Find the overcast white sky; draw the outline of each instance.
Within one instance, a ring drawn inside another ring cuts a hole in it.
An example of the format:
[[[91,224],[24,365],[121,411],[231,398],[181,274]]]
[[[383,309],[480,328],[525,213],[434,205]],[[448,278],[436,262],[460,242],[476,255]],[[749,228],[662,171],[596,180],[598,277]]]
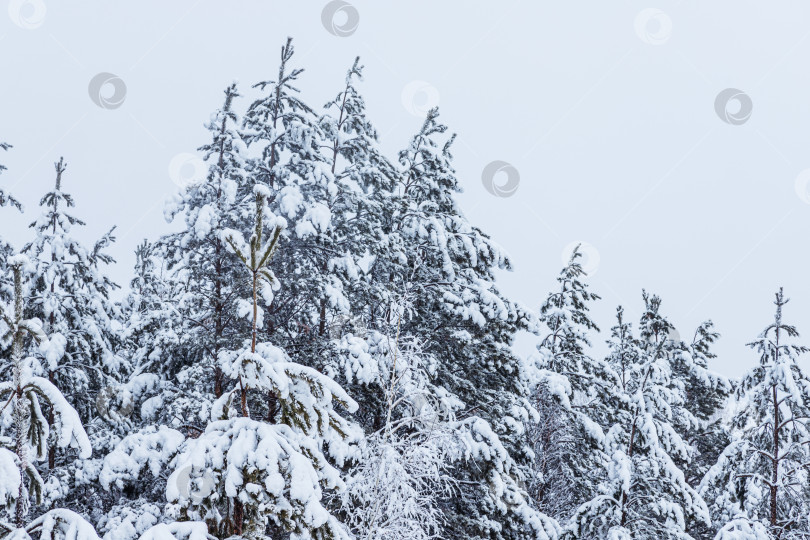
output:
[[[166,231],[161,202],[175,189],[167,168],[174,155],[192,151],[208,139],[202,124],[220,103],[224,86],[235,78],[244,86],[275,76],[280,48],[288,34],[296,39],[296,64],[306,69],[299,85],[311,106],[319,106],[335,95],[356,54],[366,66],[363,89],[371,117],[392,157],[420,125],[419,110],[437,101],[444,120],[459,136],[455,151],[457,170],[465,191],[459,200],[468,218],[493,236],[512,256],[516,271],[501,276],[501,287],[510,296],[536,309],[554,283],[566,245],[586,241],[600,260],[590,283],[603,298],[594,312],[606,339],[616,305],[622,303],[634,319],[639,312],[641,287],[663,296],[665,311],[685,336],[704,318],[712,318],[722,334],[715,369],[736,376],[757,361],[744,346],[772,319],[772,293],[782,284],[792,299],[785,316],[810,335],[810,281],[808,275],[809,196],[795,185],[810,164],[810,4],[802,2],[607,2],[355,1],[334,20],[339,28],[354,8],[360,21],[348,37],[333,36],[321,22],[326,1],[200,1],[74,2],[3,0],[9,10],[0,12],[0,137],[16,147],[0,158],[9,168],[0,181],[26,204],[26,216],[0,213],[0,233],[21,246],[41,194],[53,184],[53,162],[63,155],[69,163],[64,186],[77,198],[77,214],[89,223],[82,237],[93,240],[113,224],[118,225],[114,278],[123,285],[129,280],[135,244]],[[128,88],[122,105],[110,111],[97,106],[88,95],[88,82],[101,71],[116,74]],[[482,186],[482,169],[496,159],[512,164],[520,174],[520,185],[512,197],[495,197]],[[749,119],[738,125],[723,122],[715,111],[715,97],[728,87],[742,90],[754,106]],[[522,335],[517,349],[528,352],[536,339]]]

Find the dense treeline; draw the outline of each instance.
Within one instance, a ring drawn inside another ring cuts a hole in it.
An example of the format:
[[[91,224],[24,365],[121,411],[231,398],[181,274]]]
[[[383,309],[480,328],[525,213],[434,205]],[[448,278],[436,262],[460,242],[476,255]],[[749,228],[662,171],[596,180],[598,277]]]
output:
[[[610,329],[602,334],[588,309],[600,297],[589,289],[576,249],[537,313],[507,299],[495,286],[494,271],[511,268],[508,257],[485,233],[466,221],[455,199],[460,187],[451,162],[452,137],[434,109],[395,160],[381,153],[358,88],[363,68],[356,59],[332,101],[317,109],[304,102],[295,86],[301,76],[290,40],[282,47],[278,74],[247,89],[230,85],[207,125],[211,137],[199,149],[208,174],[185,185],[166,205],[166,220],[182,222],[180,230],[138,246],[134,276],[121,301],[111,300],[117,286],[106,276],[114,230],[87,246],[72,235],[84,222],[73,215],[68,163],[56,162],[53,187],[43,198],[27,244],[16,249],[0,238],[0,369],[0,500],[7,510],[0,531],[7,538],[194,540],[231,538],[396,539],[792,539],[810,537],[810,381],[798,366],[798,332],[782,319],[787,298],[778,291],[772,323],[750,344],[760,362],[739,381],[730,381],[710,370],[717,333],[709,320],[688,336],[679,335],[664,314],[660,297],[643,291],[641,320],[629,322],[620,306]],[[519,330],[537,334],[538,352],[523,360],[510,347]],[[2,212],[22,211],[19,201],[0,189]],[[594,355],[591,342],[608,339],[607,357]]]

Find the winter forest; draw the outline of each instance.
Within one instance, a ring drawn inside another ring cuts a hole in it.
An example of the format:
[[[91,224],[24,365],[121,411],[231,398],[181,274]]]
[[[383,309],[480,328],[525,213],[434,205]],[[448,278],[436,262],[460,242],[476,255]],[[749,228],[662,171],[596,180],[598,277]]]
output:
[[[303,70],[288,39],[268,80],[227,86],[205,125],[211,136],[198,144],[208,175],[183,187],[165,205],[164,216],[177,230],[139,245],[130,283],[117,284],[108,277],[115,228],[89,246],[74,238],[89,217],[72,213],[70,156],[55,156],[51,187],[32,210],[27,244],[12,246],[0,236],[0,489],[2,537],[11,540],[223,540],[228,538],[315,540],[810,539],[810,380],[796,362],[807,349],[791,321],[790,291],[774,290],[772,312],[760,314],[762,330],[749,344],[758,365],[736,381],[713,372],[713,344],[719,336],[710,320],[681,336],[666,317],[667,303],[651,291],[638,290],[642,318],[631,321],[619,305],[613,321],[594,321],[588,311],[601,298],[587,282],[579,251],[574,251],[538,311],[504,297],[495,282],[495,271],[512,267],[507,254],[461,213],[456,198],[460,188],[453,166],[453,134],[434,108],[398,155],[383,155],[362,97],[363,62],[358,58],[334,84],[334,99],[324,105],[309,102],[297,89]],[[0,212],[22,212],[22,206],[4,186],[15,173],[0,166]],[[536,352],[523,359],[511,346],[521,330],[536,335]],[[608,342],[608,355],[594,353],[594,344]],[[0,159],[15,147],[2,142]]]

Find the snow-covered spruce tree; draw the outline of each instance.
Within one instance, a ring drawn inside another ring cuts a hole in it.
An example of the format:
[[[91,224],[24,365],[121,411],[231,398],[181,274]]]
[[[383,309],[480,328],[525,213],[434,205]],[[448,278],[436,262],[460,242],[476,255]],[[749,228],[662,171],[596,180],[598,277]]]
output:
[[[690,538],[686,530],[694,520],[709,522],[708,510],[701,497],[686,481],[683,471],[677,467],[675,460],[687,460],[693,450],[672,425],[677,419],[689,417],[689,413],[684,408],[683,387],[673,380],[672,367],[666,351],[671,324],[659,313],[660,299],[644,294],[645,308],[640,325],[640,338],[634,338],[630,324],[625,322],[622,308],[617,309],[617,324],[612,328],[609,361],[621,381],[616,390],[619,403],[605,438],[605,450],[610,458],[599,494],[578,509],[571,522],[571,532],[578,538],[603,538],[612,534],[618,538],[649,539],[657,538],[680,539]]]
[[[371,162],[374,155],[369,146],[376,137],[374,130],[365,117],[365,105],[355,86],[355,81],[362,78],[362,68],[357,57],[346,77],[345,86],[335,99],[325,105],[325,111],[319,121],[332,181],[325,193],[330,217],[330,225],[317,239],[322,268],[340,283],[327,285],[332,289],[345,290],[357,280],[359,269],[356,262],[359,256],[352,248],[367,249],[369,231],[360,227],[368,226],[366,216],[361,215],[364,209],[362,199],[366,194],[366,189],[378,178],[370,177],[367,171],[375,171]],[[349,303],[331,303],[325,294],[321,299],[318,320],[318,336],[326,336],[331,313],[336,313],[340,319],[351,318]],[[346,164],[341,171],[337,167],[340,160]]]
[[[591,357],[586,350],[590,347],[589,333],[600,331],[588,314],[588,304],[600,297],[589,291],[582,279],[585,274],[578,259],[582,256],[577,247],[557,279],[560,288],[550,294],[540,309],[540,318],[548,331],[539,347],[539,358],[531,360],[527,368],[532,392],[531,401],[540,418],[527,424],[527,436],[535,453],[534,470],[537,476],[528,481],[529,492],[538,508],[560,521],[566,521],[579,505],[595,496],[606,458],[602,450],[604,437],[601,427],[610,416],[612,388],[619,384],[614,372],[604,360]]]
[[[0,233],[0,301],[10,301],[13,294],[13,285],[9,277],[11,273],[6,264],[6,259],[13,254],[13,248],[3,238]],[[22,204],[0,186],[0,207],[11,206],[22,212]],[[6,151],[12,147],[7,143],[0,142],[0,150]],[[0,175],[7,169],[1,162],[0,164]]]
[[[336,404],[353,413],[357,405],[335,382],[315,370],[290,361],[283,349],[259,340],[263,310],[259,302],[270,303],[277,283],[269,265],[285,222],[270,212],[266,202],[271,193],[265,186],[257,185],[255,189],[256,212],[255,229],[248,243],[239,231],[230,230],[223,232],[223,239],[241,263],[249,285],[250,300],[240,299],[239,305],[250,313],[251,331],[247,344],[239,350],[222,350],[218,359],[223,373],[234,385],[214,403],[211,421],[199,438],[187,440],[174,462],[175,470],[167,480],[167,497],[172,503],[177,520],[205,521],[210,533],[224,539],[234,535],[249,538],[263,538],[269,527],[291,532],[292,538],[349,539],[346,529],[322,506],[323,489],[342,488],[343,483],[338,472],[327,460],[322,451],[327,445],[333,457],[344,439],[354,435],[355,429],[335,409]],[[267,395],[273,395],[271,412],[258,419],[251,411],[256,404],[265,405]],[[201,488],[192,492],[187,489],[189,482]],[[266,242],[265,227],[272,231]]]
[[[765,527],[773,538],[783,539],[808,538],[810,534],[810,417],[810,378],[798,367],[797,358],[808,349],[792,343],[798,336],[797,329],[783,321],[783,309],[788,301],[781,288],[775,298],[776,310],[774,320],[750,346],[759,353],[759,364],[745,375],[735,393],[734,414],[730,424],[732,439],[701,483],[701,492],[710,501],[714,521],[719,527],[731,521],[748,522],[751,528]]]
[[[0,207],[9,206],[13,206],[22,212],[22,207],[21,203],[10,194],[4,190],[0,188]],[[9,143],[0,142],[0,150],[6,151],[13,147]],[[4,165],[0,164],[0,174],[7,169]]]
[[[336,345],[328,353],[327,362],[340,362],[343,339],[350,336],[364,338],[368,329],[378,328],[384,331],[388,327],[385,319],[379,319],[379,305],[388,305],[388,298],[397,291],[391,282],[373,279],[368,267],[370,261],[387,254],[387,235],[385,231],[390,219],[386,212],[391,207],[388,203],[398,171],[378,148],[376,131],[366,117],[365,104],[356,86],[362,75],[362,67],[357,58],[346,76],[345,87],[327,106],[319,124],[328,145],[326,153],[334,179],[334,191],[329,193],[330,227],[323,236],[328,269],[348,298],[348,305],[322,303],[318,334],[326,330]],[[344,370],[336,370],[335,375],[360,403],[358,421],[371,431],[379,431],[385,415],[384,388],[375,382],[343,377]]]
[[[49,381],[62,391],[85,420],[89,421],[99,415],[96,397],[107,388],[115,388],[117,379],[127,371],[123,361],[116,353],[120,338],[120,311],[110,298],[111,292],[117,287],[104,273],[103,266],[115,261],[104,251],[114,240],[112,229],[91,247],[85,246],[72,235],[72,227],[85,225],[83,221],[68,212],[75,200],[62,188],[63,176],[67,166],[63,158],[55,164],[56,178],[54,188],[43,196],[40,202],[42,213],[30,226],[35,234],[34,240],[25,245],[22,251],[30,257],[35,268],[27,317],[41,319],[52,344],[47,350],[37,352]],[[56,448],[50,442],[48,465],[52,470],[56,465]],[[48,411],[48,419],[52,424],[54,411]]]
[[[396,166],[379,150],[376,131],[366,116],[365,103],[356,86],[362,78],[363,67],[357,58],[347,74],[344,88],[326,107],[326,112],[320,122],[325,141],[329,143],[327,154],[337,190],[332,197],[329,205],[332,216],[332,226],[329,231],[334,246],[334,255],[328,267],[338,275],[352,296],[352,309],[369,323],[373,323],[374,305],[389,292],[380,292],[380,285],[370,280],[358,278],[358,274],[366,275],[363,259],[373,259],[380,250],[386,250],[384,228],[390,218],[386,211],[399,176]],[[349,258],[355,258],[355,266],[351,265]]]
[[[720,335],[714,331],[712,321],[706,321],[698,326],[690,344],[680,342],[677,332],[670,332],[671,337],[675,337],[672,354],[673,375],[683,384],[685,395],[684,408],[692,414],[683,425],[675,427],[694,450],[689,463],[677,463],[684,471],[688,484],[697,489],[705,474],[716,461],[722,451],[730,441],[727,425],[723,416],[726,404],[732,389],[732,384],[727,378],[709,369],[709,362],[717,356],[711,351],[711,346]],[[697,538],[707,537],[713,529],[711,525],[696,520],[691,522],[687,532]]]
[[[269,187],[275,193],[268,202],[274,214],[287,218],[290,225],[282,238],[283,249],[278,253],[277,270],[279,278],[284,284],[277,300],[269,309],[264,323],[270,335],[299,361],[320,368],[323,364],[329,337],[326,326],[327,310],[348,314],[349,307],[340,278],[329,268],[330,260],[343,255],[335,245],[337,238],[328,233],[332,220],[331,207],[340,193],[331,169],[334,150],[323,138],[317,114],[298,97],[297,81],[304,69],[291,67],[294,48],[289,38],[282,48],[277,78],[253,85],[261,91],[261,96],[250,105],[245,115],[243,132],[253,154],[260,153],[261,157],[251,161],[251,173],[256,181]]]
[[[217,362],[219,352],[236,345],[249,327],[245,319],[238,314],[235,299],[245,296],[244,281],[237,279],[241,271],[222,239],[222,231],[232,228],[247,233],[252,199],[252,183],[245,169],[246,147],[239,130],[240,120],[232,105],[239,95],[233,83],[225,91],[224,103],[206,126],[213,140],[199,149],[209,169],[204,180],[186,185],[166,207],[165,215],[169,222],[182,213],[185,226],[180,232],[163,237],[160,242],[165,250],[172,276],[182,287],[178,309],[182,316],[182,324],[178,326],[179,344],[156,365],[165,380],[176,381],[176,390],[164,392],[165,404],[161,420],[171,424],[204,425],[212,401],[222,393],[224,379]]]
[[[0,468],[2,475],[0,486],[0,500],[5,508],[6,518],[0,521],[0,537],[9,539],[28,540],[32,538],[59,540],[99,540],[92,526],[78,514],[63,508],[53,508],[30,520],[31,503],[42,504],[44,484],[35,464],[46,457],[50,433],[58,447],[76,449],[81,458],[90,458],[91,446],[78,414],[54,385],[46,379],[35,375],[36,358],[25,357],[26,342],[33,340],[45,351],[52,347],[38,320],[26,318],[24,314],[24,292],[23,274],[33,269],[25,255],[16,255],[9,258],[8,263],[13,273],[14,293],[13,306],[4,305],[0,311],[0,340],[11,343],[12,380],[0,383],[0,399],[5,405],[0,413],[2,428],[0,432]],[[41,411],[44,403],[53,413],[53,421],[48,422]]]
[[[582,256],[577,245],[572,253],[569,262],[562,270],[557,279],[560,288],[550,294],[540,309],[540,319],[549,331],[539,346],[551,353],[548,368],[564,374],[568,372],[577,375],[588,373],[581,366],[587,362],[586,348],[590,346],[589,331],[600,331],[589,315],[588,303],[600,299],[598,295],[589,291],[586,284],[582,280],[586,274],[578,260]]]
[[[698,325],[691,343],[682,347],[680,353],[674,356],[674,372],[684,382],[685,398],[684,406],[699,423],[686,430],[685,436],[696,451],[695,455],[686,470],[687,480],[694,488],[698,485],[707,471],[715,462],[721,451],[729,442],[727,430],[721,414],[732,391],[732,384],[727,378],[709,369],[709,362],[717,357],[711,350],[711,346],[719,336],[710,320]]]
[[[167,272],[165,260],[160,256],[161,246],[145,241],[136,248],[135,276],[130,283],[130,291],[121,304],[124,323],[123,334],[123,344],[131,369],[126,379],[122,380],[116,395],[105,395],[108,416],[126,416],[127,435],[135,426],[148,425],[160,419],[167,420],[168,416],[161,413],[166,402],[171,401],[181,390],[174,380],[161,378],[164,366],[170,363],[173,355],[182,351],[183,316],[178,308],[186,287]]]
[[[181,353],[180,341],[183,319],[178,307],[184,285],[166,272],[161,246],[144,242],[136,248],[135,278],[130,282],[130,291],[121,304],[124,323],[121,355],[127,358],[131,370],[115,388],[106,388],[97,398],[100,410],[112,422],[106,430],[111,448],[102,452],[100,458],[87,463],[77,473],[73,491],[85,490],[78,498],[83,504],[91,493],[93,510],[88,512],[105,540],[134,540],[162,519],[169,464],[186,438],[180,431],[159,424],[160,420],[170,421],[174,417],[164,411],[164,404],[173,402],[182,390],[175,380],[167,378],[161,367],[169,362],[171,355]],[[183,418],[182,422],[175,420],[176,427],[197,436],[203,428],[187,424]]]
[[[494,269],[511,267],[503,251],[465,219],[453,197],[460,189],[451,164],[450,146],[453,139],[441,140],[447,128],[438,122],[438,110],[431,110],[419,132],[400,154],[400,173],[386,206],[387,219],[380,248],[369,268],[370,280],[408,288],[412,307],[401,331],[421,341],[425,353],[436,360],[434,385],[464,399],[466,409],[457,413],[460,419],[470,418],[471,438],[476,441],[476,451],[457,463],[453,475],[460,485],[460,493],[442,503],[446,526],[441,536],[462,539],[546,538],[556,534],[556,523],[529,507],[525,491],[520,487],[527,477],[530,452],[522,426],[529,415],[528,392],[521,374],[521,364],[510,348],[516,330],[527,327],[534,319],[528,311],[504,298],[494,285]],[[375,305],[372,320],[385,320],[395,298]],[[488,445],[489,451],[477,451]]]

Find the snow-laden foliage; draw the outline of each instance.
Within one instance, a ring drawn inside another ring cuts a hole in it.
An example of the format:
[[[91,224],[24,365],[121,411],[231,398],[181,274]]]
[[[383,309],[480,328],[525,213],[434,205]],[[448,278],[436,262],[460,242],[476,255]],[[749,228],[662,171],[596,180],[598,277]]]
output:
[[[103,460],[103,467],[99,476],[99,480],[102,486],[108,490],[113,484],[120,488],[124,486],[125,482],[135,482],[147,472],[154,478],[158,477],[178,451],[185,438],[181,433],[165,426],[149,426],[124,438]]]
[[[531,358],[526,368],[532,391],[531,402],[539,417],[527,423],[527,436],[535,456],[534,477],[529,480],[529,491],[536,504],[558,520],[565,520],[581,502],[594,496],[606,459],[603,451],[604,435],[601,427],[610,415],[611,399],[609,388],[618,383],[614,372],[604,360],[591,357],[586,350],[591,344],[587,334],[600,331],[588,313],[588,303],[599,299],[598,295],[591,293],[583,279],[585,274],[578,259],[582,256],[576,247],[569,262],[557,278],[559,289],[551,293],[540,308],[540,318],[547,331],[538,348],[538,356]]]
[[[701,492],[712,502],[711,508],[717,524],[738,520],[742,516],[752,521],[751,528],[765,528],[776,538],[807,538],[810,534],[810,425],[810,380],[797,363],[799,354],[807,352],[807,348],[792,343],[798,336],[797,329],[783,321],[783,308],[788,301],[780,290],[776,295],[776,312],[774,320],[750,346],[759,354],[759,365],[747,373],[737,388],[733,416],[730,423],[731,442],[721,453],[717,462],[708,472],[701,485]]]
[[[259,290],[276,287],[276,280],[269,267],[285,222],[274,217],[266,206],[267,188],[257,185],[255,189],[255,227],[248,242],[236,230],[223,231],[222,238],[234,257],[241,261],[250,292],[251,338],[241,350],[221,350],[218,360],[220,372],[231,382],[232,389],[224,392],[213,405],[211,419],[201,436],[184,442],[172,464],[174,470],[167,480],[166,497],[171,504],[167,517],[206,522],[209,532],[220,537],[235,535],[262,539],[269,526],[291,533],[292,538],[349,539],[346,530],[322,503],[324,490],[339,489],[344,485],[339,472],[324,456],[324,443],[333,451],[341,447],[340,441],[353,435],[354,427],[335,410],[339,406],[352,413],[358,406],[337,383],[313,369],[291,362],[283,350],[269,343],[257,341],[261,297],[272,303],[272,294],[261,294]],[[250,402],[257,397],[268,406],[268,411],[260,416],[251,412]],[[146,531],[145,535],[166,534],[161,523],[157,532]],[[138,448],[130,448],[128,454],[140,453]]]
[[[535,320],[527,310],[503,297],[494,285],[494,271],[511,267],[502,250],[463,216],[454,198],[459,189],[450,151],[454,137],[445,137],[447,128],[438,121],[438,110],[430,110],[422,127],[399,157],[399,169],[392,191],[382,203],[387,210],[383,229],[385,237],[375,250],[369,272],[373,286],[368,288],[368,321],[384,321],[400,297],[409,297],[401,333],[422,340],[425,353],[436,361],[432,383],[463,400],[465,409],[459,412],[460,419],[474,416],[488,424],[498,442],[507,450],[503,460],[471,460],[455,463],[454,474],[459,481],[459,494],[444,504],[448,518],[442,536],[476,535],[507,539],[512,530],[531,535],[545,516],[527,504],[523,486],[530,473],[531,451],[525,437],[524,422],[529,416],[528,389],[521,375],[521,363],[509,347],[516,331],[535,327]],[[510,477],[506,490],[492,484],[495,478]]]
[[[732,383],[725,377],[709,369],[709,363],[715,356],[710,347],[719,337],[711,320],[698,325],[691,343],[673,343],[676,349],[673,355],[673,372],[678,380],[682,382],[685,394],[684,406],[692,415],[676,427],[693,448],[689,461],[683,461],[679,463],[685,474],[689,485],[697,488],[706,473],[716,462],[722,450],[729,442],[729,430],[723,414],[732,391]],[[717,528],[699,521],[693,521],[688,527],[691,535],[698,538],[710,535]],[[676,338],[681,337],[675,332],[671,332]]]
[[[159,524],[149,529],[140,536],[138,540],[213,540],[215,537],[207,533],[207,528],[205,523],[201,522],[176,522],[165,524]]]
[[[514,467],[508,452],[487,422],[475,416],[458,419],[465,403],[445,390],[431,383],[430,370],[433,364],[419,339],[400,334],[407,301],[403,301],[395,309],[386,334],[374,331],[361,343],[354,337],[344,340],[346,378],[360,380],[369,390],[378,389],[384,408],[384,421],[380,429],[368,435],[362,447],[359,463],[347,480],[347,488],[340,496],[341,508],[351,529],[358,538],[396,540],[419,540],[437,537],[448,525],[441,509],[442,501],[458,496],[460,485],[452,473],[456,465],[473,463],[487,467],[490,473],[484,480],[499,503],[497,511],[519,513],[526,521],[534,538],[555,538],[559,531],[556,523],[530,508],[524,492],[514,481]]]
[[[125,361],[118,352],[121,327],[120,309],[109,297],[117,286],[104,274],[105,267],[114,261],[105,251],[114,240],[111,230],[91,246],[86,246],[74,236],[74,229],[85,224],[69,211],[75,204],[72,196],[62,189],[67,165],[63,158],[54,164],[56,177],[53,189],[45,194],[40,201],[41,213],[31,225],[35,238],[22,249],[30,257],[34,270],[26,310],[27,316],[39,319],[49,337],[48,344],[27,352],[39,360],[35,371],[47,380],[51,386],[63,393],[84,419],[89,420],[101,411],[104,423],[119,427],[123,419],[107,413],[114,412],[107,402],[118,398],[117,380],[129,370]],[[61,469],[58,474],[70,474],[76,465],[70,455],[57,455],[57,441],[49,441],[48,462],[50,470]],[[104,427],[93,447],[103,452],[109,448],[104,438],[108,429]],[[53,425],[55,410],[46,410],[48,423]]]
[[[37,468],[37,462],[45,459],[50,431],[55,445],[60,448],[75,448],[80,458],[89,458],[93,450],[78,414],[50,381],[32,374],[32,361],[24,357],[26,341],[38,343],[41,349],[49,349],[49,340],[38,319],[25,319],[23,276],[36,268],[25,255],[14,255],[7,261],[13,273],[14,293],[12,305],[0,305],[0,315],[6,328],[0,340],[11,343],[11,380],[0,383],[0,399],[4,404],[0,420],[0,473],[3,486],[0,492],[5,508],[5,518],[0,523],[0,534],[3,538],[69,540],[99,540],[95,530],[82,516],[68,509],[52,507],[29,521],[33,497],[35,506],[42,503],[45,484]],[[48,422],[42,412],[42,404],[50,407],[51,415]]]
[[[0,189],[0,207],[7,206],[11,206],[15,207],[19,210],[22,210],[22,206],[20,202],[11,195],[1,188]],[[12,147],[9,143],[0,142],[0,150],[7,151]],[[7,169],[4,165],[0,164],[0,174]]]
[[[115,505],[99,520],[98,530],[104,540],[135,540],[148,530],[157,524],[162,514],[162,507],[141,498],[136,504]]]
[[[692,522],[710,523],[709,513],[702,498],[686,481],[685,475],[675,460],[689,462],[693,449],[675,427],[680,423],[693,424],[691,413],[685,409],[683,386],[673,374],[672,355],[677,353],[674,342],[669,337],[672,325],[660,314],[660,298],[644,293],[645,309],[641,317],[639,337],[634,337],[629,323],[625,322],[621,307],[617,312],[617,324],[612,328],[611,353],[608,359],[620,382],[615,390],[617,406],[605,435],[604,451],[610,457],[606,465],[606,477],[599,487],[599,494],[582,505],[575,513],[571,526],[575,535],[606,535],[615,526],[627,531],[631,538],[689,538],[686,530]]]
[[[396,333],[397,325],[388,325],[388,335],[373,330],[365,341],[350,335],[343,340],[344,367],[348,381],[356,380],[370,389],[377,389],[384,404],[384,422],[380,429],[368,435],[362,446],[357,465],[346,480],[347,488],[339,494],[340,507],[348,525],[357,538],[395,540],[424,540],[436,537],[442,529],[443,516],[439,508],[441,498],[453,494],[455,486],[449,471],[456,449],[454,413],[461,403],[430,384],[423,352],[418,341]]]
[[[225,530],[250,537],[259,537],[270,522],[301,535],[318,533],[325,538],[348,538],[340,525],[322,505],[323,490],[342,487],[340,475],[326,460],[314,439],[298,433],[285,424],[273,425],[243,417],[211,422],[203,435],[188,444],[175,462],[176,469],[168,479],[166,497],[177,505],[178,512],[193,519],[215,522],[217,530]],[[229,514],[221,504],[226,501],[242,511]],[[245,526],[234,521],[238,519],[246,521]]]
[[[765,525],[758,521],[752,521],[744,517],[735,517],[720,529],[713,540],[773,540],[779,537],[774,537]]]
[[[244,224],[250,222],[253,184],[246,169],[248,165],[247,149],[239,127],[241,120],[233,105],[240,95],[235,83],[226,88],[223,106],[214,113],[206,127],[211,135],[211,141],[201,147],[204,172],[197,177],[182,180],[180,190],[166,205],[164,212],[167,222],[182,219],[185,226],[181,231],[162,237],[156,255],[162,250],[173,282],[155,281],[154,269],[149,277],[159,289],[148,292],[147,301],[161,303],[164,309],[159,321],[172,320],[171,326],[152,328],[144,338],[142,347],[148,348],[142,354],[151,360],[149,369],[160,373],[174,384],[164,388],[158,421],[176,424],[188,423],[200,430],[208,415],[196,413],[210,409],[211,402],[222,394],[224,381],[216,359],[220,351],[237,346],[249,325],[233,300],[245,296],[245,282],[240,277],[238,262],[228,251],[222,232],[228,229],[247,230]],[[177,309],[178,316],[164,311]]]

